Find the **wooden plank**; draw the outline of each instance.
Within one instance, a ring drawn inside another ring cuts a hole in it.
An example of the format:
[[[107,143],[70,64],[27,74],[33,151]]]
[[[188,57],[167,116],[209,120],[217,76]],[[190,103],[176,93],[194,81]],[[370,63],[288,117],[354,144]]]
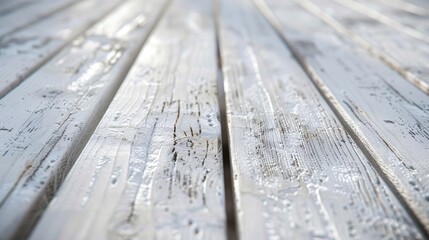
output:
[[[324,95],[341,120],[350,131],[362,149],[370,156],[376,166],[394,188],[400,198],[404,201],[426,230],[429,231],[429,163],[427,159],[429,151],[429,97],[404,80],[380,61],[368,55],[365,50],[360,48],[347,39],[343,38],[319,19],[307,12],[292,1],[281,1],[272,0],[267,2],[270,9],[262,1],[258,2],[260,8],[282,35],[308,74]]]
[[[102,0],[87,0],[78,3],[71,7],[39,22],[29,27],[8,35],[0,39],[0,98],[6,94],[45,63],[49,60],[65,46],[81,34],[119,3],[119,0],[108,1]],[[93,12],[96,7],[97,11]]]
[[[42,68],[32,75],[18,87],[0,100],[0,150],[0,231],[5,239],[22,237],[52,196],[80,153],[110,102],[154,24],[166,1],[150,0],[133,0],[127,2],[67,47]]]
[[[216,45],[210,0],[175,0],[148,41],[105,115],[56,196],[32,234],[32,239],[112,239],[220,239],[226,239],[223,177],[219,114],[216,91],[217,64],[216,59]]]
[[[402,0],[378,0],[378,2],[380,2],[388,6],[402,10],[408,12],[412,14],[419,15],[424,15],[429,14],[429,9],[425,9],[425,8],[418,5],[413,4]]]
[[[429,2],[426,0],[402,0],[402,1],[407,3],[410,4],[417,6],[418,6],[427,10],[429,10]]]
[[[429,35],[429,10],[423,10],[415,13],[401,9],[385,4],[376,1],[366,0],[360,0],[357,4],[359,9],[365,9],[365,14],[370,17],[377,20],[382,19],[381,21],[385,22],[389,22],[397,24],[401,24],[409,28],[415,29],[417,31],[427,36]]]
[[[251,2],[243,0],[237,1],[222,0],[219,17],[220,49],[224,76],[229,135],[234,178],[235,196],[237,211],[239,235],[242,239],[344,239],[423,238],[414,222],[384,181],[379,176],[312,83],[284,44]],[[298,25],[303,23],[297,20]]]
[[[413,27],[415,26],[410,27],[399,22],[391,18],[385,16],[375,11],[361,3],[354,0],[334,0],[344,5],[349,7],[358,12],[368,16],[394,28],[407,34],[415,38],[425,42],[429,44],[429,35],[428,35],[417,30],[420,28]],[[415,25],[419,25],[416,22]]]
[[[427,63],[429,59],[429,44],[423,41],[414,38],[397,30],[361,14],[333,1],[325,0],[297,0],[299,4],[337,30],[353,40],[371,53],[379,58],[409,81],[429,95],[429,66]]]
[[[0,16],[8,14],[24,6],[32,5],[33,4],[37,4],[38,0],[31,1],[31,0],[12,0],[10,1],[0,1]]]
[[[0,16],[0,37],[22,28],[48,16],[56,12],[66,8],[80,1],[78,0],[40,0],[35,4],[31,4],[25,5],[21,7],[13,9],[13,11],[8,12]]]

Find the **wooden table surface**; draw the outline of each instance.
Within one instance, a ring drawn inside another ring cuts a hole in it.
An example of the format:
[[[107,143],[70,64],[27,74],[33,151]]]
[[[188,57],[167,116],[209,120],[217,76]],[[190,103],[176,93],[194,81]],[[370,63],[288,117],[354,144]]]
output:
[[[0,239],[270,239],[429,239],[429,1],[421,0],[0,0]]]

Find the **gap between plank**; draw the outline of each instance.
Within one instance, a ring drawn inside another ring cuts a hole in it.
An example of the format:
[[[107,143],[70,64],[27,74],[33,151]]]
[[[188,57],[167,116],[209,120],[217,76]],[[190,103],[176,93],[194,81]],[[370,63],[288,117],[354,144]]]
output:
[[[281,25],[278,21],[265,2],[265,0],[253,0],[253,2],[262,15],[267,19],[271,26],[274,30],[283,43],[287,46],[298,63],[308,77],[312,80],[311,82],[316,88],[323,98],[327,103],[346,130],[351,136],[363,153],[369,159],[370,163],[376,171],[384,180],[403,206],[406,211],[414,222],[423,235],[425,239],[429,239],[429,233],[425,229],[425,228],[413,211],[406,202],[402,195],[398,192],[394,185],[384,173],[379,165],[365,145],[356,133],[349,126],[343,117],[336,109],[324,92],[315,83],[315,77],[309,70],[300,55],[289,41],[283,34]]]
[[[232,171],[230,156],[229,140],[228,129],[228,125],[226,113],[226,102],[225,95],[223,74],[222,69],[222,63],[220,51],[219,32],[218,14],[219,8],[219,0],[213,0],[213,17],[215,25],[216,50],[217,58],[218,71],[217,80],[217,90],[219,108],[221,128],[222,152],[223,158],[224,180],[225,201],[226,223],[226,231],[228,240],[235,240],[239,239],[238,237],[236,213],[236,210],[234,198]]]

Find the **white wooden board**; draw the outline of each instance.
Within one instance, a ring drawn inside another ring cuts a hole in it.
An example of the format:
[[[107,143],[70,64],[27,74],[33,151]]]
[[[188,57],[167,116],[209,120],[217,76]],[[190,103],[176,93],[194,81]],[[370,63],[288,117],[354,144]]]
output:
[[[0,98],[6,94],[15,87],[22,81],[45,63],[71,41],[86,30],[121,1],[113,0],[109,1],[101,0],[87,0],[78,3],[71,7],[55,14],[19,31],[13,33],[0,38]],[[97,7],[97,11],[93,10]]]
[[[375,165],[390,183],[401,198],[427,231],[429,230],[429,164],[427,160],[429,154],[429,96],[418,90],[379,60],[368,55],[366,51],[340,35],[316,17],[309,13],[292,1],[267,0],[270,10],[262,1],[258,2],[260,8],[282,35],[300,62],[324,96],[329,102],[341,120],[348,128],[361,148],[368,153]]]
[[[127,2],[67,47],[43,67],[33,74],[24,82],[0,100],[0,159],[0,231],[3,238],[22,237],[51,197],[73,164],[110,102],[148,35],[165,4],[165,1],[153,0],[133,0]]]
[[[309,11],[324,21],[337,30],[356,42],[363,47],[369,50],[369,52],[381,59],[388,65],[427,94],[429,94],[429,44],[421,40],[412,37],[394,28],[380,22],[367,16],[354,11],[332,0],[298,0],[297,2]]]
[[[217,73],[215,28],[211,14],[211,0],[179,0],[173,2],[145,46],[93,135],[32,235],[33,239],[226,239],[222,156],[220,134],[219,111],[216,92],[216,77]]]
[[[421,239],[422,235],[410,216],[343,127],[321,95],[269,24],[251,2],[246,0],[234,1],[222,0],[219,12],[219,34],[221,58],[224,76],[227,107],[228,125],[238,221],[238,231],[241,239],[361,239],[408,238]],[[297,18],[296,24],[302,24]]]
[[[17,30],[32,24],[37,21],[54,13],[62,10],[80,1],[81,0],[38,0],[36,4],[30,4],[15,8],[11,11],[0,15],[0,37]]]

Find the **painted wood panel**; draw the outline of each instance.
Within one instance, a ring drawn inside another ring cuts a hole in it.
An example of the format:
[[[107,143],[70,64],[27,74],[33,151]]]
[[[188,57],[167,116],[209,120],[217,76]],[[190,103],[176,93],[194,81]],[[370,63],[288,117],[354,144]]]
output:
[[[390,67],[427,94],[429,94],[429,65],[427,64],[429,60],[429,44],[421,40],[412,37],[398,30],[371,18],[367,16],[354,11],[332,0],[299,0],[297,2],[309,11],[343,34],[350,38],[386,63]]]
[[[368,55],[366,51],[346,38],[339,35],[331,28],[318,18],[307,12],[293,1],[285,1],[267,0],[269,8],[262,1],[258,2],[260,8],[281,33],[284,39],[293,51],[296,57],[335,111],[337,115],[350,131],[359,145],[371,158],[375,165],[392,186],[402,200],[420,222],[423,227],[429,231],[429,163],[427,159],[429,151],[429,96],[418,90],[379,60]]]
[[[0,231],[3,238],[22,237],[53,195],[86,143],[132,64],[165,4],[165,1],[151,0],[133,0],[127,2],[68,46],[42,68],[33,74],[22,84],[0,100],[0,159]]]
[[[230,146],[239,234],[241,239],[346,239],[423,238],[412,219],[391,190],[375,170],[337,118],[326,102],[285,45],[251,1],[242,0],[236,1],[222,0],[219,12],[219,35],[221,59],[224,76]],[[294,20],[297,25],[303,24],[298,17]]]
[[[179,0],[174,1],[149,39],[99,125],[56,196],[43,216],[31,239],[222,239],[226,238],[224,191],[219,114],[216,89],[217,70],[215,29],[211,12],[211,0]]]
[[[6,12],[0,15],[0,38],[7,34],[27,26],[56,12],[64,9],[80,1],[78,0],[38,0],[37,4],[30,4],[21,6],[13,9],[9,12]]]
[[[87,0],[78,3],[71,7],[38,22],[26,28],[0,38],[0,98],[6,94],[45,63],[69,43],[98,21],[104,15],[120,2],[117,0],[110,1],[100,0]],[[97,7],[97,11],[93,10]]]

